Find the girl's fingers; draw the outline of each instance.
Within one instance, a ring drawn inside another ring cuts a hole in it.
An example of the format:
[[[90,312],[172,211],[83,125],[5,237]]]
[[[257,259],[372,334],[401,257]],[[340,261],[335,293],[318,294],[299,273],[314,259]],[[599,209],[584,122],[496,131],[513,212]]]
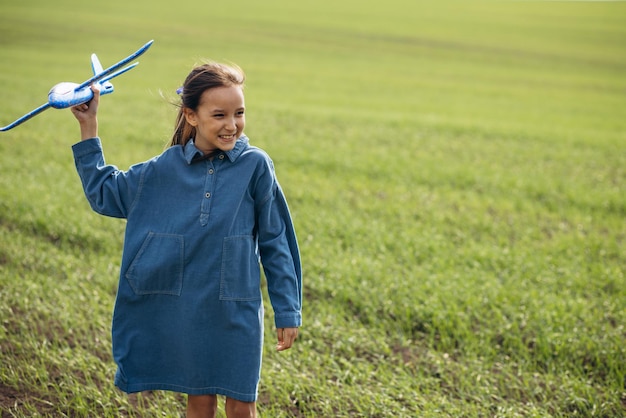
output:
[[[277,347],[276,347],[278,351],[282,351],[290,348],[293,344],[298,334],[298,328],[282,328],[277,330],[278,342]]]

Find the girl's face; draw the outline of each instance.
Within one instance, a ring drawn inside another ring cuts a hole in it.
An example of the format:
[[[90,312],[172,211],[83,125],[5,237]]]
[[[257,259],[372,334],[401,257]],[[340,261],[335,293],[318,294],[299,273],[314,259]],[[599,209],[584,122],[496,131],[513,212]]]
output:
[[[242,134],[245,124],[245,108],[242,88],[237,86],[209,88],[203,92],[197,110],[183,108],[187,122],[196,128],[195,146],[206,155],[217,150],[228,151],[233,149],[237,140]]]

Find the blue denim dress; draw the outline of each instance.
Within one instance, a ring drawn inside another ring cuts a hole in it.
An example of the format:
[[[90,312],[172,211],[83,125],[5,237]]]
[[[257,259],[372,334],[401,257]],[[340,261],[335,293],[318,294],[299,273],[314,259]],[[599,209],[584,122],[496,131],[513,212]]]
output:
[[[263,341],[263,311],[260,268],[264,269],[276,328],[301,326],[302,277],[299,252],[292,220],[284,195],[276,178],[272,161],[264,151],[249,145],[247,137],[242,136],[231,151],[221,153],[211,159],[204,159],[191,139],[185,146],[173,146],[151,160],[134,165],[125,172],[106,164],[99,137],[73,145],[75,163],[87,198],[92,208],[98,213],[127,220],[119,283],[112,323],[113,355],[117,368],[115,383],[121,390],[129,393],[150,390],[168,390],[196,395],[219,394],[248,402],[257,400]]]

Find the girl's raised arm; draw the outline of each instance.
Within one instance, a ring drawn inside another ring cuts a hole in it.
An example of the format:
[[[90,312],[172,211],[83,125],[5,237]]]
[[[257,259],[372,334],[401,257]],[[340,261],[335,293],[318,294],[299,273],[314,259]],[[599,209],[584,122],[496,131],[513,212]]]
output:
[[[100,93],[99,86],[93,85],[90,87],[94,94],[92,100],[87,103],[85,103],[72,107],[71,111],[78,121],[81,129],[81,140],[93,138],[98,136],[98,128],[97,113],[99,105]]]

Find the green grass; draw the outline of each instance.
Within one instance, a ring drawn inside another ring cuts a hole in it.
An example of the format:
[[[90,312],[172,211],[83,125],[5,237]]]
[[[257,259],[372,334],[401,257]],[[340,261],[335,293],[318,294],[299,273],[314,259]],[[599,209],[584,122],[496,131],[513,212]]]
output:
[[[626,417],[626,168],[626,4],[621,2],[429,2],[390,0],[376,3],[351,1],[206,3],[132,2],[115,0],[101,4],[33,1],[0,3],[0,124],[4,125],[44,102],[49,88],[60,81],[80,82],[89,76],[89,54],[96,52],[106,67],[153,38],[156,42],[135,70],[115,80],[116,94],[102,98],[99,120],[108,161],[123,168],[161,152],[171,133],[175,109],[170,103],[191,66],[203,58],[238,62],[247,72],[247,135],[272,155],[292,210],[301,246],[305,277],[304,324],[294,349],[275,354],[271,310],[267,310],[266,346],[258,407],[262,417],[573,417]],[[79,138],[78,127],[69,111],[50,110],[0,137],[0,416],[176,416],[184,412],[184,396],[165,392],[129,397],[112,387],[115,367],[110,356],[110,320],[115,294],[124,223],[93,214],[84,199],[69,149]]]

